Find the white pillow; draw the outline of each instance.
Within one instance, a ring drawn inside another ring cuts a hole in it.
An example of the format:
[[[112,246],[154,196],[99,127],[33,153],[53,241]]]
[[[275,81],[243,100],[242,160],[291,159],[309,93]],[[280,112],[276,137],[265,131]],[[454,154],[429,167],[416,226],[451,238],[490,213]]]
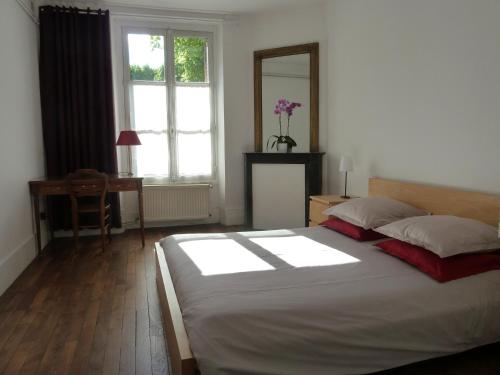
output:
[[[388,198],[382,197],[369,197],[365,198],[356,198],[329,208],[322,214],[335,216],[354,225],[362,227],[365,229],[372,229],[396,221],[409,217],[427,215],[427,212],[421,210],[402,202]]]
[[[422,247],[436,254],[442,258],[464,253],[478,252],[489,250],[500,249],[500,243],[497,228],[475,220],[453,216],[441,215],[431,216],[413,217],[391,223],[376,229],[375,231],[396,239],[418,246]]]

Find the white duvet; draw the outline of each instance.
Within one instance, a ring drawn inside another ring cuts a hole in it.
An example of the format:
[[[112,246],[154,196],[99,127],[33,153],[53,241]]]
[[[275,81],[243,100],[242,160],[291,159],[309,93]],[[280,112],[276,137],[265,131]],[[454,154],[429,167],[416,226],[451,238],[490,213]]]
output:
[[[359,374],[373,372],[427,359],[463,351],[477,346],[500,341],[500,270],[441,284],[401,261],[377,250],[371,243],[359,243],[333,231],[318,227],[291,230],[219,234],[178,235],[165,238],[161,243],[171,272],[193,353],[203,375],[218,374]]]

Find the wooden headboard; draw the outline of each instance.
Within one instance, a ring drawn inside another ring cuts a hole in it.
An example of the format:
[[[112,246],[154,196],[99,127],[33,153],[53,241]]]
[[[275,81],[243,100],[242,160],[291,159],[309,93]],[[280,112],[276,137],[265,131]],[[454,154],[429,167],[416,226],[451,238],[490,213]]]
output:
[[[410,183],[399,181],[380,178],[369,178],[369,196],[383,196],[398,200],[409,204],[415,207],[423,209],[436,215],[453,215],[461,217],[472,218],[497,227],[499,225],[500,205],[500,196],[491,195],[482,193],[415,183]]]

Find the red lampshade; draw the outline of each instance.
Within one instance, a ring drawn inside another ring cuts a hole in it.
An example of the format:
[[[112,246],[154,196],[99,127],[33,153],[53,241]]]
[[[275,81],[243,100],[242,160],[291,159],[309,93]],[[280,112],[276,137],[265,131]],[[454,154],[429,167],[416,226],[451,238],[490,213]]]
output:
[[[136,131],[130,130],[125,130],[120,132],[120,134],[116,143],[116,145],[125,146],[141,145],[141,143]]]

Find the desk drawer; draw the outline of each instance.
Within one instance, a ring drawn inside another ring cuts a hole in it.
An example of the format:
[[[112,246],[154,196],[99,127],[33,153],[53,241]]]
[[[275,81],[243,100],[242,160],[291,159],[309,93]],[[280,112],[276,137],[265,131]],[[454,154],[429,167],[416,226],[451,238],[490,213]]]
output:
[[[110,180],[109,187],[109,191],[112,192],[135,191],[139,190],[138,189],[138,183],[135,181],[114,181]]]
[[[35,185],[37,186],[32,189],[39,195],[62,195],[67,194],[67,189],[65,184],[59,184],[45,184]]]

